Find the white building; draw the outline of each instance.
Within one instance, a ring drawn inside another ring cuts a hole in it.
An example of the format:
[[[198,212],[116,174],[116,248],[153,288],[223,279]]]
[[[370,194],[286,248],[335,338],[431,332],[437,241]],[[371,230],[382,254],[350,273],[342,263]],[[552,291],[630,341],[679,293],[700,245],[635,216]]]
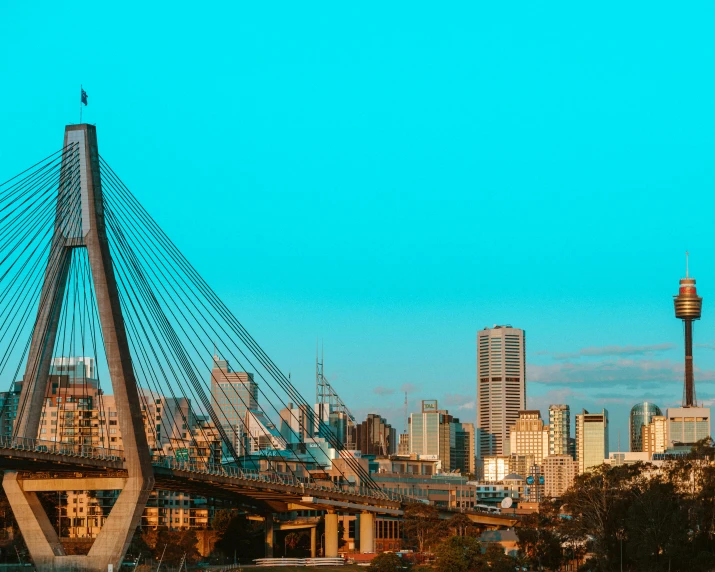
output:
[[[525,351],[525,334],[523,330],[506,326],[495,326],[479,331],[477,335],[477,423],[479,438],[477,453],[479,457],[504,454],[509,438],[509,429],[516,423],[519,411],[525,409],[526,400]]]

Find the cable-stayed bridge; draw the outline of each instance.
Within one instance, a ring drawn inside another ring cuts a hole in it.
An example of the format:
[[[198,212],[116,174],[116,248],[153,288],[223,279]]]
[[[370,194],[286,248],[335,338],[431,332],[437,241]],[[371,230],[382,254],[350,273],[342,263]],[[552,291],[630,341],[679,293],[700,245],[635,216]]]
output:
[[[0,186],[0,376],[9,386],[0,403],[0,468],[6,472],[2,483],[35,565],[41,569],[71,568],[101,570],[120,565],[153,488],[180,490],[207,497],[229,499],[271,521],[273,513],[301,509],[326,511],[325,556],[338,555],[338,511],[360,512],[365,546],[370,552],[374,514],[400,514],[402,505],[415,499],[382,490],[370,476],[365,464],[344,449],[345,434],[330,427],[330,412],[315,411],[148,214],[99,152],[94,125],[67,125],[63,147]],[[87,556],[66,556],[57,531],[38,500],[37,492],[63,490],[120,490]]]

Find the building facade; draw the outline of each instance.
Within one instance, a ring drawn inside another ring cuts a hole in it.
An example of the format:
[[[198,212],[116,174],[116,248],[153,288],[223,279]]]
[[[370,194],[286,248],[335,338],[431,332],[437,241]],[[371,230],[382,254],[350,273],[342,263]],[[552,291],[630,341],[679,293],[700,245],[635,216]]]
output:
[[[410,453],[422,456],[431,456],[441,460],[443,470],[449,470],[452,466],[452,458],[456,445],[456,427],[447,411],[438,409],[438,404],[436,400],[422,400],[422,412],[411,414],[408,423],[409,431]]]
[[[564,404],[553,404],[549,406],[549,455],[568,455],[572,454],[569,445],[569,441],[571,434],[570,409],[568,405]]]
[[[510,434],[510,453],[513,455],[533,455],[535,464],[541,464],[544,458],[549,455],[549,427],[544,425],[542,420],[540,411],[536,410],[524,410],[519,412],[519,416],[515,424],[511,429]]]
[[[367,415],[365,421],[351,427],[353,434],[352,442],[355,444],[355,448],[365,455],[394,455],[397,451],[397,446],[396,442],[397,434],[395,429],[380,415],[371,413]]]
[[[643,439],[643,428],[648,425],[654,416],[663,416],[659,407],[653,403],[647,402],[643,402],[637,404],[632,407],[629,418],[630,452],[641,452],[645,451]]]
[[[710,415],[710,409],[701,407],[681,407],[667,409],[667,448],[672,448],[687,445],[691,445],[704,438],[711,436]]]
[[[517,421],[519,411],[525,409],[526,398],[525,351],[525,334],[523,330],[509,326],[495,326],[491,328],[485,328],[477,333],[477,426],[479,430],[478,457],[504,454],[509,438],[509,430]]]
[[[643,450],[651,455],[655,453],[664,453],[667,448],[667,417],[660,415],[652,417],[649,424],[643,427]]]
[[[580,474],[594,467],[600,466],[608,456],[609,452],[608,437],[608,411],[604,408],[601,413],[590,413],[584,409],[581,414],[576,416],[576,443],[578,468]]]
[[[543,473],[545,482],[544,489],[544,496],[547,498],[561,497],[573,483],[578,473],[578,463],[569,455],[564,454],[560,455],[550,455],[544,459],[543,466]]]

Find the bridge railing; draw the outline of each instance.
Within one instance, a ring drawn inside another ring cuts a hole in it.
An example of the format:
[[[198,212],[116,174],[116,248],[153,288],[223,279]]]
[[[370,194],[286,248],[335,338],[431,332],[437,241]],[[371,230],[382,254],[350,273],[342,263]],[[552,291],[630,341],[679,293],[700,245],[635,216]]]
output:
[[[317,492],[340,492],[370,498],[376,498],[400,502],[415,502],[415,498],[389,491],[344,483],[319,484],[309,479],[285,473],[266,473],[211,463],[182,460],[167,456],[152,455],[153,466],[202,474],[214,475],[253,481],[299,487],[304,493]],[[0,436],[0,449],[18,450],[108,461],[124,462],[123,450],[87,445],[18,437]]]
[[[0,436],[0,449],[7,449],[29,451],[62,455],[76,457],[89,458],[106,461],[124,461],[124,455],[123,450],[92,446],[93,445],[66,443],[54,441],[18,437]]]
[[[175,470],[180,470],[202,474],[207,474],[254,481],[298,487],[305,492],[315,491],[320,492],[340,492],[370,498],[377,498],[399,502],[416,502],[414,498],[398,493],[356,485],[333,483],[329,485],[319,484],[306,478],[284,473],[266,473],[211,463],[180,460],[172,457],[153,456],[153,465]]]

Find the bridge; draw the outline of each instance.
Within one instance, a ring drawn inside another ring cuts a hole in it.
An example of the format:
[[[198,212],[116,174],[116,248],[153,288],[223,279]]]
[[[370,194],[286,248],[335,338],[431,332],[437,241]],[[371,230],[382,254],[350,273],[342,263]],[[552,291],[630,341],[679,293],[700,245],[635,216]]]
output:
[[[0,376],[10,383],[0,402],[0,467],[4,472],[3,487],[36,567],[41,570],[61,569],[102,570],[120,565],[153,489],[178,490],[210,498],[225,498],[266,520],[267,546],[272,544],[273,514],[295,510],[325,510],[325,556],[338,555],[338,513],[360,513],[361,549],[369,553],[374,547],[374,515],[401,516],[404,505],[418,500],[382,490],[362,464],[344,446],[347,408],[312,407],[172,242],[99,153],[96,128],[87,124],[66,126],[63,147],[0,186],[0,356]],[[67,555],[36,494],[60,490],[116,490],[120,493],[86,557]],[[514,519],[470,513],[470,518],[491,526],[513,523]],[[330,460],[340,458],[349,475]]]

